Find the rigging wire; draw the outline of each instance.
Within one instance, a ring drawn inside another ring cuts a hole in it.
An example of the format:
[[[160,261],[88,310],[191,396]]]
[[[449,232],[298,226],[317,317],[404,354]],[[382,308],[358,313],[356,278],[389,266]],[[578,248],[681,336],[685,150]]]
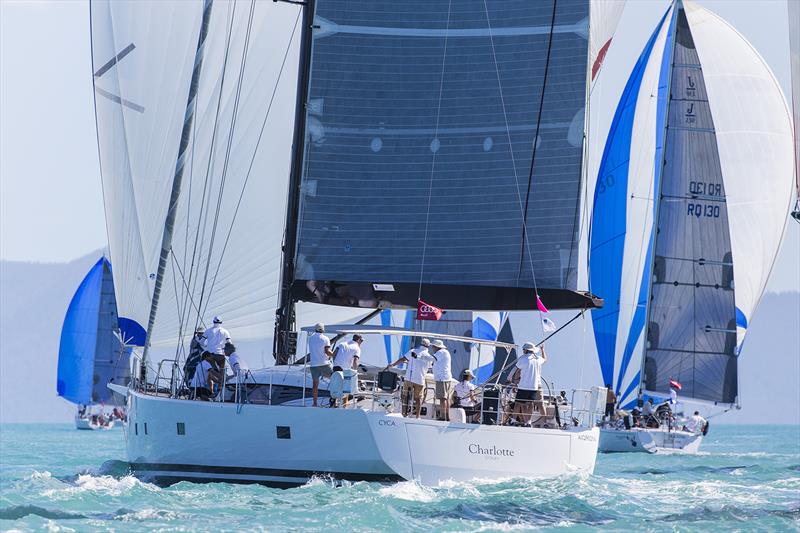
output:
[[[224,159],[212,229],[211,238],[208,249],[204,278],[201,290],[201,299],[205,294],[205,289],[211,264],[212,255],[216,238],[218,224],[221,211],[225,185],[227,180],[227,173],[236,125],[238,117],[238,109],[241,95],[242,85],[249,47],[255,4],[256,0],[252,0],[249,15],[239,74],[237,81],[234,103]],[[211,291],[209,291],[205,306],[201,306],[203,314],[207,311],[207,307],[211,297]]]
[[[425,223],[425,230],[423,242],[423,248],[421,257],[420,274],[418,289],[418,300],[421,300],[421,295],[426,255],[432,195],[436,159],[440,146],[440,142],[438,136],[443,89],[444,77],[446,62],[452,0],[448,1],[448,10],[446,28],[444,36],[444,43],[441,67],[440,80],[438,95],[436,118],[433,143],[439,143],[439,145],[436,150],[432,150],[433,153],[431,166],[427,204]]]
[[[301,11],[298,12],[283,58],[279,72],[276,80],[273,89],[260,131],[253,152],[241,189],[240,193],[227,233],[212,281],[209,293],[213,292],[214,288],[232,232],[243,198],[259,148],[260,144],[272,107],[282,75],[300,18]]]

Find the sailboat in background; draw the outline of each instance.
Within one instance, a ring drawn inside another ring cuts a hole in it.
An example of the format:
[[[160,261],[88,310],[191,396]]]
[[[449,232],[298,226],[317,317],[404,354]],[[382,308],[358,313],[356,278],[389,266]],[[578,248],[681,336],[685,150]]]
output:
[[[89,271],[79,286],[69,305],[61,331],[56,387],[57,394],[78,407],[75,422],[77,430],[109,429],[114,426],[115,419],[124,419],[124,397],[114,395],[107,387],[108,382],[127,387],[130,376],[129,355],[122,342],[126,333],[120,329],[110,262],[103,256]]]
[[[300,485],[317,473],[348,479],[419,479],[423,482],[517,475],[540,476],[594,468],[598,429],[559,421],[560,404],[549,398],[541,427],[516,428],[496,426],[498,410],[482,424],[404,418],[393,412],[391,383],[373,384],[345,409],[300,408],[273,400],[273,385],[282,376],[298,376],[305,397],[308,369],[292,363],[309,324],[374,319],[384,310],[406,311],[424,299],[453,313],[464,312],[463,328],[475,318],[465,313],[537,309],[537,294],[553,309],[595,309],[603,301],[576,287],[588,93],[620,14],[606,2],[459,1],[354,2],[333,0],[294,2],[131,2],[98,0],[91,3],[92,46],[99,148],[110,243],[121,314],[147,331],[131,387],[110,386],[129,398],[127,453],[134,473],[167,483],[181,479],[253,481],[281,486]],[[221,314],[234,341],[274,342],[275,366],[262,373],[262,403],[248,395],[248,383],[237,382],[214,402],[188,401],[180,388],[179,364],[188,336],[211,315]],[[440,333],[354,324],[329,328],[334,334],[371,333],[402,338]],[[512,351],[514,343],[440,334],[446,340]],[[235,443],[238,454],[207,454]]]
[[[605,298],[606,307],[593,313],[594,332],[603,379],[614,388],[619,408],[641,410],[643,401],[654,397],[657,403],[670,395],[670,382],[681,387],[680,398],[720,408],[739,406],[737,366],[747,331],[765,287],[782,238],[792,198],[793,153],[791,116],[779,86],[768,66],[742,35],[715,14],[690,2],[677,0],[666,12],[635,65],[616,110],[597,177],[590,240],[589,269],[590,289]],[[604,428],[601,432],[601,451],[696,452],[702,436],[667,425],[653,429]]]

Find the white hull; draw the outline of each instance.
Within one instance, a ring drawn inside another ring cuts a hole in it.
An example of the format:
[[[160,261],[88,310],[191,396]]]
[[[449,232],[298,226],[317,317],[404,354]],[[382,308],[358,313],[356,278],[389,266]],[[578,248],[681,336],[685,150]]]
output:
[[[447,480],[464,481],[478,478],[547,477],[574,471],[592,472],[595,466],[599,428],[552,429],[518,428],[409,419],[394,414],[358,409],[332,409],[193,401],[152,396],[129,391],[128,423],[126,432],[128,460],[136,476],[166,485],[181,480],[256,483],[285,487],[301,485],[314,476],[330,476],[338,479],[380,481],[417,480],[423,484],[434,485]]]
[[[75,419],[75,423],[76,429],[81,430],[106,430],[114,428],[114,421],[110,421],[107,425],[103,426],[97,424],[93,424],[90,419],[76,416]]]
[[[600,432],[599,452],[675,453],[688,454],[694,454],[698,452],[702,439],[702,435],[676,430],[634,428],[630,430],[603,428]]]

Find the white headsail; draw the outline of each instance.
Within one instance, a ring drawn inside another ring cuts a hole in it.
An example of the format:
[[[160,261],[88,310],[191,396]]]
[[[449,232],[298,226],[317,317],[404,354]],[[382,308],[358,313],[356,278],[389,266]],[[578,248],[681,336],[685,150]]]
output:
[[[282,3],[234,1],[213,3],[198,87],[195,112],[168,260],[150,342],[154,346],[174,346],[179,338],[214,315],[222,315],[234,340],[264,339],[272,336],[278,286],[296,92],[299,37],[299,6]],[[120,314],[147,328],[160,252],[204,2],[146,2],[93,0],[91,10],[98,138],[108,229]],[[330,315],[314,310],[302,322],[324,321]],[[345,320],[360,314],[348,311]]]
[[[623,12],[626,0],[592,0],[590,10],[590,52],[591,80],[594,81],[598,74],[612,41],[615,32]]]

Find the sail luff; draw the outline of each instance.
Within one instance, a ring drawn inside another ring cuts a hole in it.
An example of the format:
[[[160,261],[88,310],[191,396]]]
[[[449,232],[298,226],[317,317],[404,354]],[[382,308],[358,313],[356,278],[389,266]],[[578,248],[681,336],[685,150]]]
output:
[[[657,180],[657,188],[653,197],[654,206],[653,231],[649,253],[649,270],[647,280],[647,299],[645,305],[645,314],[640,373],[638,398],[641,402],[643,394],[643,387],[645,372],[646,355],[648,343],[647,341],[650,321],[652,297],[652,284],[656,251],[655,240],[657,238],[658,228],[660,199],[662,195],[664,181],[663,177]],[[672,85],[673,63],[676,44],[677,26],[677,19],[679,11],[683,9],[682,0],[673,0],[673,11],[671,15],[670,28],[668,59],[669,71],[667,81],[667,97],[661,141],[661,160],[658,165],[657,172],[663,173],[663,169],[666,163],[667,147],[668,119],[672,102],[672,96],[671,91]]]
[[[190,84],[184,121],[167,214],[164,226],[161,249],[148,322],[142,365],[146,364],[150,341],[155,321],[164,274],[171,249],[173,234],[186,158],[196,108],[195,104],[204,55],[204,48],[210,21],[213,0],[205,0],[204,4],[200,31],[195,56],[194,67]]]
[[[800,222],[800,2],[789,0],[787,4],[789,15],[788,21],[789,27],[790,55],[791,87],[791,101],[793,110],[795,171],[795,191],[796,199],[794,216]]]

